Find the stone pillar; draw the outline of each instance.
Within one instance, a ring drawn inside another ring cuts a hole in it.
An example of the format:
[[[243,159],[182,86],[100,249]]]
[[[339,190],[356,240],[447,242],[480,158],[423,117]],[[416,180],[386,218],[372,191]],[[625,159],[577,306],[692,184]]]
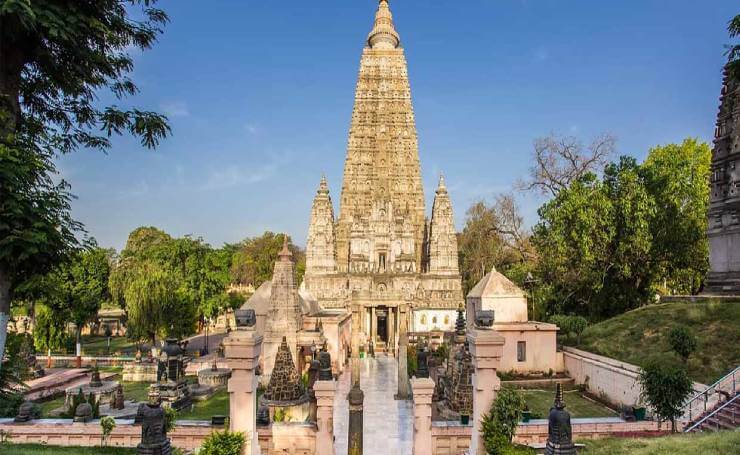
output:
[[[414,378],[410,381],[413,393],[414,417],[413,444],[413,455],[428,455],[432,453],[432,429],[431,425],[432,409],[432,397],[435,385],[433,380],[429,378]]]
[[[349,405],[348,445],[348,455],[362,455],[363,451],[363,410],[364,394],[360,387],[360,363],[358,346],[354,345],[352,353],[352,367],[351,378],[352,386],[347,397]]]
[[[257,379],[255,375],[255,370],[258,366],[262,343],[262,336],[258,335],[252,327],[237,327],[223,342],[225,349],[225,356],[232,371],[227,388],[230,398],[230,430],[244,432],[247,440],[243,450],[243,455],[261,455],[256,427],[257,395]]]
[[[395,347],[396,343],[395,338],[395,313],[397,309],[389,306],[388,311],[387,329],[388,337],[388,341],[387,350],[391,355],[395,356]]]
[[[316,454],[335,455],[334,444],[333,421],[334,398],[336,390],[336,382],[332,380],[321,380],[314,383],[314,391],[316,396],[317,406],[317,417],[316,419],[318,430],[316,437]]]
[[[477,327],[467,333],[467,338],[472,359],[473,367],[472,383],[473,387],[473,414],[471,420],[473,428],[469,455],[485,455],[486,453],[482,438],[480,427],[483,416],[488,412],[500,386],[500,381],[496,373],[500,363],[505,339],[497,332],[491,329]]]
[[[410,398],[409,383],[407,365],[407,358],[408,336],[405,332],[400,335],[398,361],[398,369],[397,392],[394,399],[401,400],[406,400]]]
[[[377,328],[376,309],[374,305],[372,308],[371,306],[371,317],[370,321],[371,325],[371,341],[375,346],[375,343],[377,335]]]

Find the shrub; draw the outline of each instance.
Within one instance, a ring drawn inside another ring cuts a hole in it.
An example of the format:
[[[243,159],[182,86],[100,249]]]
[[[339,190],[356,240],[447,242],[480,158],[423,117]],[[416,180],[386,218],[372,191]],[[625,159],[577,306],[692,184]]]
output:
[[[177,411],[171,407],[164,407],[164,418],[165,416],[164,429],[167,434],[174,429],[177,417]]]
[[[522,417],[523,410],[526,404],[523,398],[516,390],[510,389],[500,389],[489,411],[483,418],[481,425],[485,448],[489,455],[505,455],[513,447],[511,443],[517,426]]]
[[[692,392],[693,388],[693,383],[689,377],[685,366],[668,364],[664,361],[652,361],[640,371],[639,380],[642,388],[641,397],[661,418],[670,420],[672,431],[676,431],[676,420],[682,413],[682,406]]]
[[[101,438],[101,446],[107,446],[111,434],[116,425],[114,418],[109,416],[103,416],[100,420],[100,424],[102,433]]]
[[[200,455],[240,455],[246,440],[244,432],[232,432],[227,430],[222,432],[216,432],[212,433],[207,437],[198,453]]]
[[[273,417],[273,422],[281,423],[286,421],[287,416],[287,412],[282,408],[276,408]]]
[[[686,362],[691,354],[697,349],[697,339],[689,329],[689,328],[683,325],[677,325],[672,328],[669,333],[669,343],[674,352],[675,352]]]

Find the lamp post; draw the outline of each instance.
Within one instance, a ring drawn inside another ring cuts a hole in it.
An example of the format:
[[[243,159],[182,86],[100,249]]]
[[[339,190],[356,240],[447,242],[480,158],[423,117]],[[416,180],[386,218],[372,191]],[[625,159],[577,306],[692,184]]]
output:
[[[209,318],[205,317],[205,332],[204,345],[203,350],[205,356],[209,353],[208,344],[208,336]]]
[[[525,287],[529,290],[530,296],[530,300],[532,304],[532,320],[536,320],[535,314],[534,299],[535,301],[534,294],[535,284],[538,282],[529,271],[524,281]]]

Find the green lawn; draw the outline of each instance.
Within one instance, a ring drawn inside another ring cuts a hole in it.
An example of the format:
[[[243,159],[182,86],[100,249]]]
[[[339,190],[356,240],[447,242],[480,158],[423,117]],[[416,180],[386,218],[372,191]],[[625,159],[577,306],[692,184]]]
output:
[[[613,438],[579,441],[586,445],[586,449],[578,454],[599,455],[624,454],[637,455],[720,455],[740,453],[740,431],[724,431],[716,433],[700,433],[652,438],[633,439],[625,438]]]
[[[0,454],[25,455],[131,455],[136,454],[136,449],[131,448],[93,447],[69,447],[51,446],[35,444],[0,444]]]
[[[90,355],[105,356],[110,352],[111,355],[114,354],[119,353],[123,355],[135,355],[137,348],[136,343],[125,337],[111,337],[110,351],[107,349],[107,337],[103,336],[95,336],[90,335],[86,336],[83,336],[82,343],[83,355]]]
[[[740,302],[719,302],[699,303],[680,302],[645,306],[586,328],[578,348],[617,359],[640,366],[644,365],[651,357],[673,355],[667,340],[667,334],[674,325],[683,324],[689,327],[698,339],[698,350],[689,358],[688,365],[689,373],[694,380],[709,385],[740,364],[740,329]]]
[[[566,406],[572,417],[613,417],[619,415],[607,407],[583,397],[577,390],[572,391],[564,391],[564,399]],[[554,401],[554,390],[540,390],[528,389],[519,391],[524,398],[531,412],[535,414],[533,418],[547,418]]]
[[[192,410],[178,412],[177,417],[178,420],[211,420],[212,415],[229,415],[229,394],[224,390],[216,392],[216,393],[206,401],[195,402],[193,406]]]

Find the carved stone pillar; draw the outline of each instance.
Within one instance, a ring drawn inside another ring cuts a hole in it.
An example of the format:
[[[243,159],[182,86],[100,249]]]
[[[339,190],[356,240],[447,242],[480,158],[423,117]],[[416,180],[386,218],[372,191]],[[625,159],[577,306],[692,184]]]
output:
[[[244,432],[247,442],[243,450],[243,455],[260,455],[260,450],[256,428],[257,394],[257,379],[255,375],[255,370],[258,366],[262,343],[262,336],[258,335],[253,327],[236,327],[224,341],[225,355],[232,370],[232,375],[228,382],[227,388],[230,398],[230,430]]]
[[[414,378],[410,381],[413,393],[414,417],[413,444],[413,455],[427,455],[432,453],[432,429],[431,425],[432,409],[432,397],[435,385],[433,380],[429,378]]]
[[[409,381],[408,377],[407,362],[408,335],[405,333],[401,333],[399,342],[398,367],[397,392],[394,399],[401,400],[406,400],[410,398]]]
[[[316,454],[335,455],[334,444],[333,421],[334,398],[336,390],[336,382],[332,380],[322,380],[314,383],[314,390],[317,402],[317,423],[318,431],[316,437]]]
[[[373,305],[373,307],[371,307],[371,321],[370,319],[371,327],[371,343],[375,344],[377,336],[377,324],[376,313],[376,309]]]
[[[480,427],[483,416],[490,408],[500,387],[500,381],[496,373],[500,363],[505,339],[493,329],[476,328],[468,332],[467,338],[472,359],[473,367],[472,383],[473,387],[473,415],[471,421],[473,426],[470,450],[470,455],[485,455],[486,451],[483,442]]]

